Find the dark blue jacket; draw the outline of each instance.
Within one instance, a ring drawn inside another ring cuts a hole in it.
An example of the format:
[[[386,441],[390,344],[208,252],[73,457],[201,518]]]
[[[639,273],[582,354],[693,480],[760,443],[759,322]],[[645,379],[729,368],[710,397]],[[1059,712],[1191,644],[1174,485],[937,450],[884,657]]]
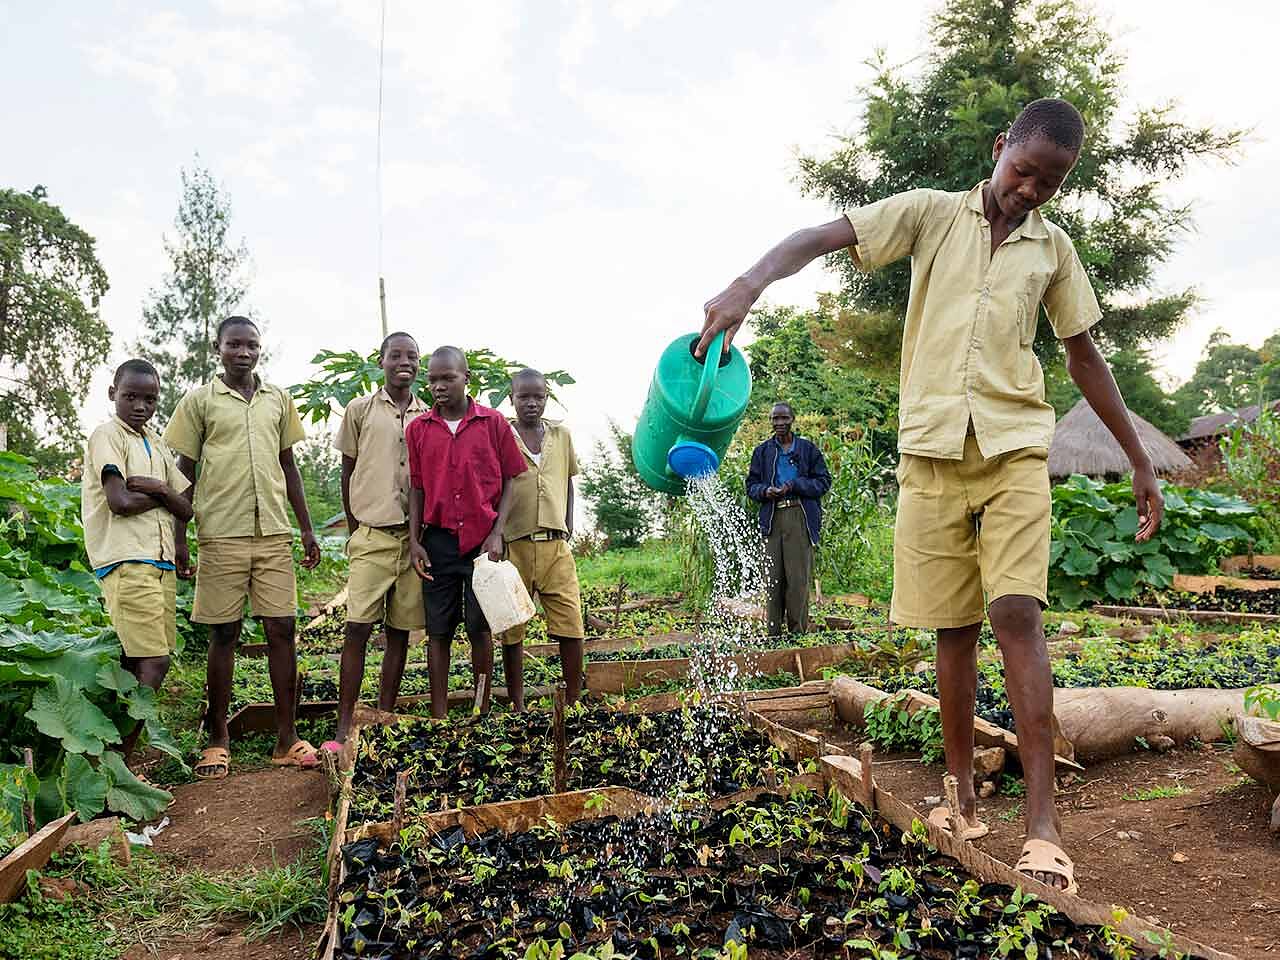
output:
[[[816,546],[819,540],[822,512],[820,499],[831,487],[832,479],[822,454],[812,442],[802,437],[795,436],[791,456],[797,471],[792,497],[800,499],[811,543]],[[773,484],[777,459],[782,453],[781,444],[773,437],[755,447],[746,481],[748,497],[762,504],[759,516],[761,532],[767,536],[770,532],[775,511],[775,501],[765,499],[765,490]]]

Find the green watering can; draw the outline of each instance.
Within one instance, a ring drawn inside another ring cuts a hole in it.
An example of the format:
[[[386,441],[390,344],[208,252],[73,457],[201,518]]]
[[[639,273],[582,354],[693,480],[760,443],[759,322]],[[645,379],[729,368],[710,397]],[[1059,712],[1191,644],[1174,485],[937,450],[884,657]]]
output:
[[[685,493],[685,479],[715,472],[743,417],[750,396],[751,380],[747,362],[737,347],[731,347],[729,354],[722,356],[724,337],[723,331],[710,343],[704,363],[692,354],[701,334],[683,335],[670,343],[660,357],[645,404],[636,427],[632,448],[633,463],[644,482],[656,491],[677,494]]]

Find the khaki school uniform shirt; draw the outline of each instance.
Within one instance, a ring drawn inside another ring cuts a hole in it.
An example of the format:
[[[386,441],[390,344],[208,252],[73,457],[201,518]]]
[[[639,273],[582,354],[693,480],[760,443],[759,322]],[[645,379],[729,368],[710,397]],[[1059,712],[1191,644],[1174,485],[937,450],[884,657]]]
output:
[[[504,540],[509,542],[529,535],[539,530],[557,530],[567,533],[566,517],[569,479],[578,474],[578,464],[569,431],[564,425],[543,420],[544,430],[540,462],[536,461],[511,421],[511,428],[529,469],[512,479],[513,491],[512,506],[504,531]]]
[[[859,269],[870,271],[909,255],[912,259],[911,286],[902,344],[899,443],[901,453],[951,460],[962,459],[969,420],[984,458],[1028,447],[1049,447],[1055,423],[1054,411],[1044,398],[1043,372],[1032,348],[1042,302],[1055,335],[1062,340],[1089,330],[1101,317],[1099,305],[1072,242],[1065,232],[1033,210],[992,255],[990,225],[983,214],[982,182],[966,193],[919,189],[892,196],[847,213],[858,241],[850,251]]]
[[[200,539],[263,536],[291,533],[284,474],[278,454],[306,438],[295,405],[285,389],[260,381],[251,401],[216,377],[211,383],[192,389],[178,404],[163,436],[175,452],[200,463],[193,509]]]
[[[103,470],[113,466],[124,480],[132,476],[148,476],[161,480],[179,493],[191,486],[177,468],[174,456],[161,436],[148,426],[139,434],[116,416],[94,430],[87,441],[82,482],[82,520],[86,550],[92,568],[96,569],[127,561],[174,561],[174,516],[162,506],[131,516],[120,516],[113,513],[108,504],[103,483]]]
[[[347,406],[332,445],[345,456],[355,459],[355,466],[349,481],[349,507],[360,524],[378,527],[399,525],[407,522],[409,478],[405,429],[409,423],[430,409],[418,396],[412,394],[408,407],[402,412],[383,387],[374,394],[354,399]]]

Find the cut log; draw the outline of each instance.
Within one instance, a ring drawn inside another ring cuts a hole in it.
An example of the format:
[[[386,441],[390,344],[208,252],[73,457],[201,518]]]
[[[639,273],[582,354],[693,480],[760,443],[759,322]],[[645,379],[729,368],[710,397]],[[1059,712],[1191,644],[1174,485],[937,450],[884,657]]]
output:
[[[1085,762],[1095,762],[1134,752],[1137,738],[1168,737],[1180,745],[1193,738],[1214,743],[1223,739],[1233,717],[1244,712],[1243,690],[1200,689],[1165,691],[1128,687],[1055,689],[1054,709],[1064,736],[1073,743],[1077,758]]]
[[[84,824],[70,826],[59,841],[58,852],[73,844],[96,850],[104,840],[110,841],[110,849],[113,859],[126,867],[131,861],[131,850],[118,816],[93,820]]]
[[[1224,576],[1210,576],[1174,574],[1173,589],[1200,594],[1211,594],[1220,586],[1226,588],[1244,591],[1260,591],[1280,588],[1280,581],[1272,579],[1249,579]]]
[[[1237,716],[1234,721],[1238,737],[1232,758],[1242,770],[1255,780],[1274,791],[1280,791],[1280,723],[1252,716]]]

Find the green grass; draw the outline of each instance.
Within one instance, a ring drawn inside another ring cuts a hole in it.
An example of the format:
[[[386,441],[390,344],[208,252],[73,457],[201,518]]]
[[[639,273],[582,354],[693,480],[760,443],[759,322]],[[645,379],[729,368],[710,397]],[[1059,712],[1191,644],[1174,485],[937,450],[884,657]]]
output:
[[[1179,783],[1168,786],[1158,786],[1138,791],[1132,794],[1123,795],[1123,800],[1140,802],[1161,799],[1175,798],[1190,793],[1190,789]]]
[[[1003,822],[1010,822],[1022,817],[1023,805],[1019,802],[1007,810],[998,814],[997,819]]]
[[[186,934],[219,923],[243,924],[247,939],[264,938],[289,925],[301,926],[322,921],[327,909],[325,865],[326,832],[322,821],[306,821],[316,828],[316,842],[294,864],[216,875],[197,870],[179,870],[163,857],[148,851],[136,851],[128,867],[114,862],[108,850],[83,851],[76,848],[55,858],[45,872],[50,876],[73,879],[78,885],[76,894],[63,901],[47,899],[34,892],[18,903],[0,906],[0,958],[18,960],[116,960],[131,944],[154,942],[162,937]]]
[[[615,587],[620,577],[625,579],[631,590],[637,593],[649,595],[668,595],[681,591],[681,562],[677,545],[672,541],[654,539],[646,542],[639,547],[611,549],[591,557],[579,558],[577,564],[580,585],[585,588],[597,587],[606,588]]]

